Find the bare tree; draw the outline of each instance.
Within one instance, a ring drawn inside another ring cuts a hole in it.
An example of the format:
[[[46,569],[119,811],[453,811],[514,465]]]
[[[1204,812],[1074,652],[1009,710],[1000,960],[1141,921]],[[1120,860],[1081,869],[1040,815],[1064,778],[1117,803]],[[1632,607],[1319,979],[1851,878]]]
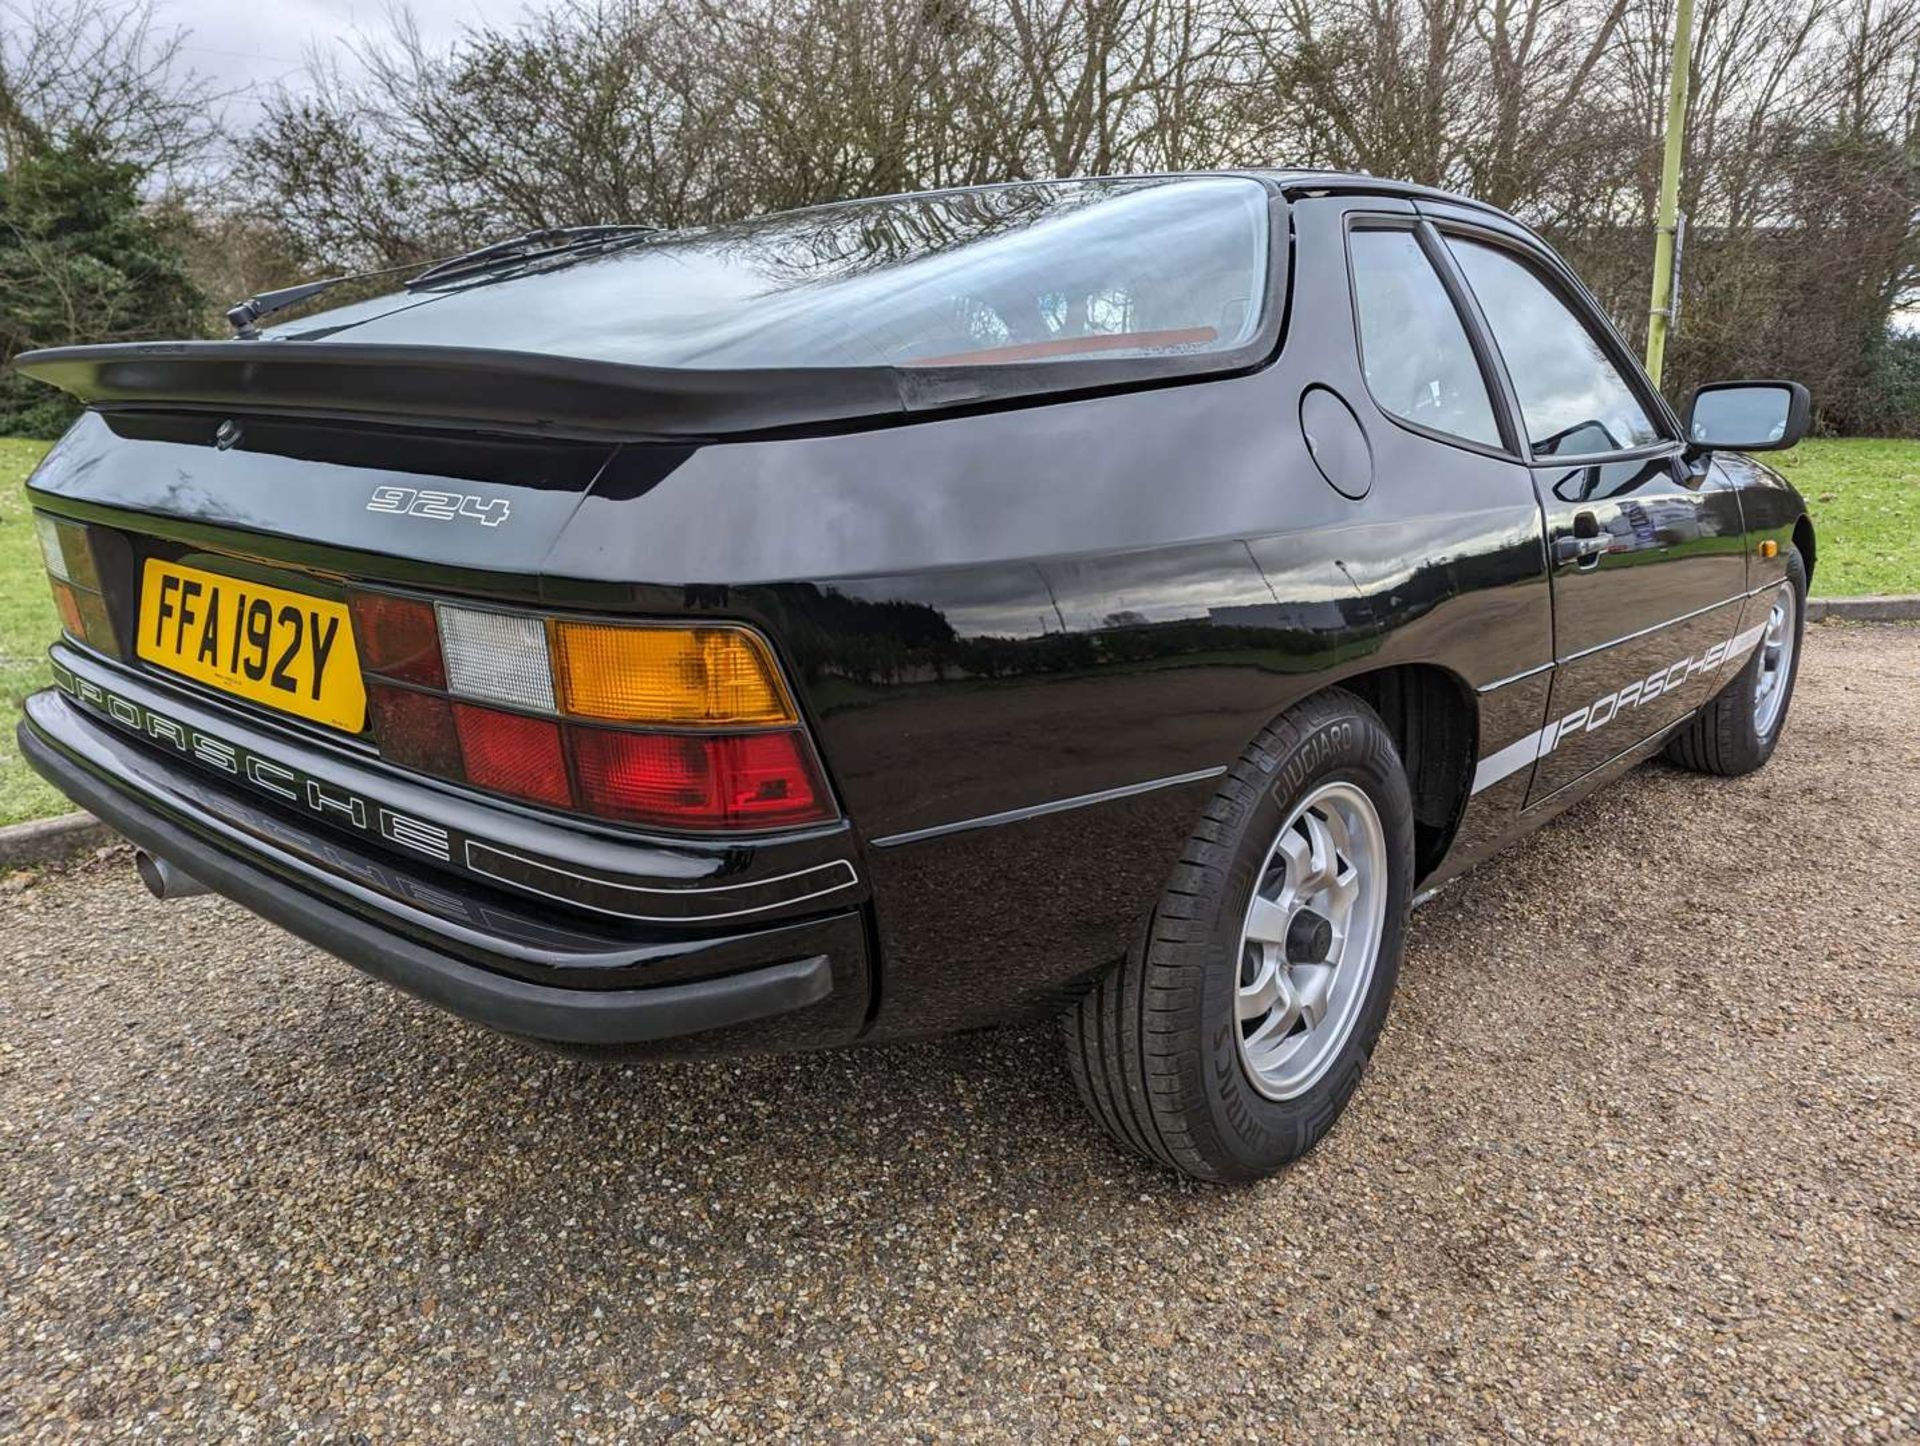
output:
[[[1541,227],[1571,253],[1631,336],[1643,327],[1675,0],[566,0],[517,26],[480,28],[438,53],[407,23],[364,48],[356,78],[278,99],[244,150],[243,193],[315,266],[392,264],[512,229],[590,220],[638,220],[679,227],[841,197],[1024,177],[1269,163],[1344,167],[1470,191]],[[1669,361],[1676,386],[1710,369],[1804,374],[1842,416],[1862,416],[1888,312],[1914,295],[1920,221],[1920,0],[1699,0],[1682,202],[1690,217],[1681,329]]]
[[[187,169],[204,160],[221,139],[220,91],[182,61],[186,32],[159,27],[151,0],[121,5],[108,0],[0,0],[0,165],[10,169],[31,151],[84,137],[99,150],[163,183],[180,180]]]

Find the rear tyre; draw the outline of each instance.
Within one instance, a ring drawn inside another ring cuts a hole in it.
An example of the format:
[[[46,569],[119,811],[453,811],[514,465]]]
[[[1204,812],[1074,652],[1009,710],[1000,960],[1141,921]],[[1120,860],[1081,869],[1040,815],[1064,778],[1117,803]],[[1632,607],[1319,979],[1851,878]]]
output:
[[[1667,759],[1691,770],[1718,776],[1736,776],[1755,771],[1769,760],[1783,730],[1797,673],[1803,635],[1807,574],[1797,548],[1788,547],[1786,581],[1771,594],[1758,599],[1767,606],[1761,640],[1740,673],[1666,744]]]
[[[1381,1029],[1400,967],[1412,879],[1412,810],[1405,772],[1389,734],[1365,702],[1334,689],[1294,708],[1269,725],[1231,768],[1195,829],[1136,949],[1101,975],[1063,1019],[1070,1068],[1086,1106],[1113,1139],[1136,1154],[1203,1181],[1232,1182],[1259,1179],[1302,1155],[1324,1135],[1353,1093]]]

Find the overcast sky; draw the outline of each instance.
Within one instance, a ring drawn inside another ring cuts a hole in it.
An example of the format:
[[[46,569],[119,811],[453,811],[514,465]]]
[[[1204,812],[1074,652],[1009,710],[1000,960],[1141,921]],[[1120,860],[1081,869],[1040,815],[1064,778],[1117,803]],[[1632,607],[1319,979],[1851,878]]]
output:
[[[192,68],[219,79],[222,89],[254,85],[264,90],[281,81],[297,87],[310,52],[345,55],[346,45],[357,34],[382,34],[388,27],[390,0],[156,0],[159,28],[181,27],[191,32],[184,48]],[[466,27],[481,23],[511,24],[527,10],[526,0],[411,0],[410,7],[430,43],[450,42]],[[232,120],[244,126],[253,109],[243,101],[235,103]]]

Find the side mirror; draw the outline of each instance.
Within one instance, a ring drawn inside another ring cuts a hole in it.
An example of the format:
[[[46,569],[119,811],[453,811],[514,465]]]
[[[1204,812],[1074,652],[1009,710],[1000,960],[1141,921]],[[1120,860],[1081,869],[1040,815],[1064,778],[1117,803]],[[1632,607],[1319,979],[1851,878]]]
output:
[[[1768,451],[1790,448],[1805,436],[1810,423],[1811,401],[1807,387],[1795,382],[1775,380],[1713,383],[1700,386],[1689,396],[1683,419],[1688,442],[1694,450]]]

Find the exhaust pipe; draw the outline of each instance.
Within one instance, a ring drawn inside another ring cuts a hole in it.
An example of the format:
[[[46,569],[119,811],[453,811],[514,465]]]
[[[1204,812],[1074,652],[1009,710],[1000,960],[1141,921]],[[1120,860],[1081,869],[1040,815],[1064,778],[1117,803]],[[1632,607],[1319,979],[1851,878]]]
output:
[[[143,884],[156,899],[172,900],[208,894],[211,890],[173,864],[144,850],[137,850],[135,856],[135,868]]]

